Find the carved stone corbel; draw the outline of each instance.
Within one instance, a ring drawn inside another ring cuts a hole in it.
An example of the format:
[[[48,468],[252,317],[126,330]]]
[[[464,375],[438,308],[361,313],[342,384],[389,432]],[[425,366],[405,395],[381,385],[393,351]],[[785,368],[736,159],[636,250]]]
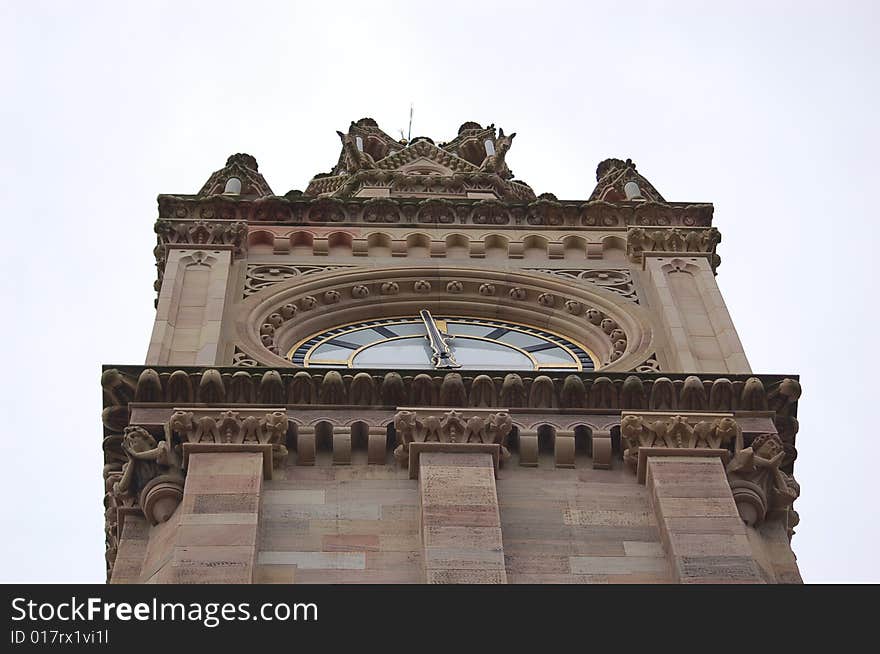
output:
[[[716,450],[726,449],[738,438],[742,439],[742,430],[730,414],[714,413],[698,414],[694,413],[682,414],[662,412],[631,412],[623,411],[621,418],[621,436],[624,447],[624,461],[634,467],[638,467],[640,459],[639,452],[641,448],[659,448],[689,450],[699,449]]]
[[[556,468],[575,468],[575,440],[573,432],[557,430],[554,437],[554,460]]]
[[[284,443],[289,425],[286,409],[248,409],[236,408],[230,409],[176,408],[165,426],[166,440],[177,439],[183,444],[238,445],[271,445],[271,464],[275,466],[280,465],[288,453]]]
[[[592,457],[594,469],[611,469],[612,447],[611,433],[607,430],[593,430],[592,435]]]
[[[538,467],[538,459],[539,443],[538,434],[536,430],[531,430],[519,429],[519,451],[520,465],[528,467]]]
[[[785,519],[786,526],[790,531],[797,519],[790,516],[791,506],[800,494],[800,487],[793,477],[779,469],[785,458],[784,446],[779,436],[775,434],[764,434],[756,437],[749,447],[744,447],[741,436],[737,441],[735,454],[727,466],[727,473],[734,499],[742,519],[750,526],[756,526],[768,518],[775,515]]]
[[[184,481],[180,445],[171,438],[159,441],[143,428],[138,426],[126,426],[118,447],[125,459],[120,469],[111,469],[107,478],[113,500],[111,504],[118,508],[139,506],[150,523],[155,525],[165,521],[171,516],[182,499]]]
[[[397,436],[397,446],[393,454],[401,465],[409,466],[412,473],[412,446],[431,443],[451,446],[438,448],[437,450],[463,452],[470,450],[492,451],[499,464],[510,456],[507,446],[507,440],[513,427],[510,417],[506,410],[470,408],[466,415],[454,409],[443,410],[431,409],[411,409],[406,408],[398,410],[393,422]]]
[[[368,441],[367,445],[368,455],[368,464],[383,465],[386,463],[386,454],[387,432],[386,427],[370,427],[368,433]]]
[[[300,426],[297,430],[296,446],[297,456],[297,465],[306,466],[315,464],[316,448],[316,436],[314,426]]]

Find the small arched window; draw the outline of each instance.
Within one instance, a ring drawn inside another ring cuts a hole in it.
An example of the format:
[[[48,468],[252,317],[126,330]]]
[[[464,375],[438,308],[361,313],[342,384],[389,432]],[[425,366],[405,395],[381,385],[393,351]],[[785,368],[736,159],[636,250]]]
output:
[[[236,177],[232,177],[227,180],[224,191],[224,194],[237,195],[241,193],[242,188],[242,184],[240,179]]]

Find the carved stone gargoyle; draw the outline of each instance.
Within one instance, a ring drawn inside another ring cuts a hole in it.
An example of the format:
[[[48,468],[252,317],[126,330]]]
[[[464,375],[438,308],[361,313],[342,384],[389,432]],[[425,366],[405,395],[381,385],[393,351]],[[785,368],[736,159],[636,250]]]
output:
[[[506,155],[511,146],[516,133],[505,135],[503,129],[499,129],[499,134],[494,143],[495,149],[495,154],[486,156],[480,167],[481,171],[499,174],[502,179],[508,179],[514,176],[506,164]]]
[[[126,457],[121,473],[113,484],[111,492],[118,500],[120,504],[126,503],[124,498],[136,498],[145,516],[152,525],[166,521],[173,513],[182,499],[184,479],[179,445],[167,440],[158,441],[142,427],[130,426],[125,428],[120,448]]]
[[[793,526],[789,516],[790,508],[799,495],[800,487],[793,477],[780,470],[785,454],[782,441],[777,434],[763,434],[756,437],[750,447],[743,447],[742,437],[737,439],[736,452],[727,466],[728,477],[736,504],[742,519],[751,526],[758,525],[772,514],[785,515],[787,526]]]
[[[337,131],[342,143],[350,168],[349,172],[353,173],[362,170],[370,170],[376,167],[375,162],[371,155],[361,150],[357,146],[356,137],[352,135]]]

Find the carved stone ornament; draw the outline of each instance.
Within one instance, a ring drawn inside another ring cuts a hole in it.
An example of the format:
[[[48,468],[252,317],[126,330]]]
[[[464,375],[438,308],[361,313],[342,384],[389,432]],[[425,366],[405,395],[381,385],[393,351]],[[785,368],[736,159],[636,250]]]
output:
[[[283,197],[273,196],[257,199],[247,197],[167,195],[159,195],[159,221],[180,226],[184,233],[194,221],[221,222],[228,221],[246,222],[258,227],[262,223],[289,225],[318,225],[333,223],[341,225],[382,224],[411,225],[439,223],[451,225],[484,225],[499,228],[516,228],[523,225],[540,226],[575,226],[600,229],[638,226],[648,230],[660,228],[709,228],[714,210],[711,204],[670,203],[649,201],[636,205],[603,201],[548,201],[525,197],[503,201],[467,198],[408,198],[314,197],[300,194]],[[466,184],[459,177],[453,177],[439,185],[456,190],[467,191]],[[326,178],[314,181],[318,185],[329,185],[330,190],[337,187],[338,180]],[[386,175],[391,185],[391,173],[375,171],[367,175]],[[435,176],[417,175],[419,185]],[[526,194],[534,195],[530,188],[522,186]]]
[[[750,525],[757,525],[773,514],[786,516],[787,526],[793,527],[797,519],[789,520],[788,513],[792,504],[800,495],[800,487],[793,477],[779,469],[785,458],[784,445],[777,434],[764,434],[755,438],[749,447],[744,447],[741,434],[737,440],[735,454],[727,466],[728,477],[736,504],[743,520]]]
[[[142,427],[130,426],[125,428],[120,447],[125,459],[119,476],[113,475],[111,491],[116,500],[117,506],[132,506],[139,504],[145,516],[152,525],[166,521],[173,513],[182,498],[184,478],[181,466],[180,446],[171,439],[158,441]],[[138,502],[131,501],[136,497]]]
[[[278,465],[288,454],[285,442],[288,425],[288,418],[285,410],[248,409],[212,410],[194,408],[190,409],[176,409],[166,426],[166,433],[174,436],[184,443],[272,444],[272,460]]]
[[[399,410],[395,416],[393,422],[397,436],[397,446],[393,454],[401,465],[407,465],[409,458],[409,448],[412,443],[489,444],[494,444],[500,446],[502,461],[509,458],[510,454],[506,446],[508,437],[512,429],[512,422],[509,414],[505,411],[490,411],[471,410],[465,413],[453,409],[442,413],[435,413],[418,410]]]
[[[713,271],[719,266],[721,261],[720,256],[716,252],[717,245],[721,242],[721,235],[718,229],[714,227],[705,228],[665,227],[658,227],[647,226],[630,228],[627,233],[627,256],[635,263],[641,263],[646,255],[659,255],[672,253],[691,254],[707,254]]]
[[[691,414],[681,415],[666,413],[645,413],[641,414],[622,412],[620,428],[622,443],[626,448],[624,452],[624,461],[634,467],[638,464],[638,453],[640,448],[711,449],[725,449],[738,438],[742,439],[742,430],[731,415],[717,414]]]

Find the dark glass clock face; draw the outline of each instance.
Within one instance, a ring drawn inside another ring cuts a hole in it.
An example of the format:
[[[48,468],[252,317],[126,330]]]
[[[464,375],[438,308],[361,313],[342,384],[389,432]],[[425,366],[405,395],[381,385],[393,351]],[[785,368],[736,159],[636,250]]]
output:
[[[583,347],[557,334],[541,329],[496,320],[460,317],[434,317],[424,310],[420,316],[371,320],[328,330],[296,345],[288,354],[293,363],[304,366],[347,368],[425,369],[518,370],[594,370],[594,357]]]

